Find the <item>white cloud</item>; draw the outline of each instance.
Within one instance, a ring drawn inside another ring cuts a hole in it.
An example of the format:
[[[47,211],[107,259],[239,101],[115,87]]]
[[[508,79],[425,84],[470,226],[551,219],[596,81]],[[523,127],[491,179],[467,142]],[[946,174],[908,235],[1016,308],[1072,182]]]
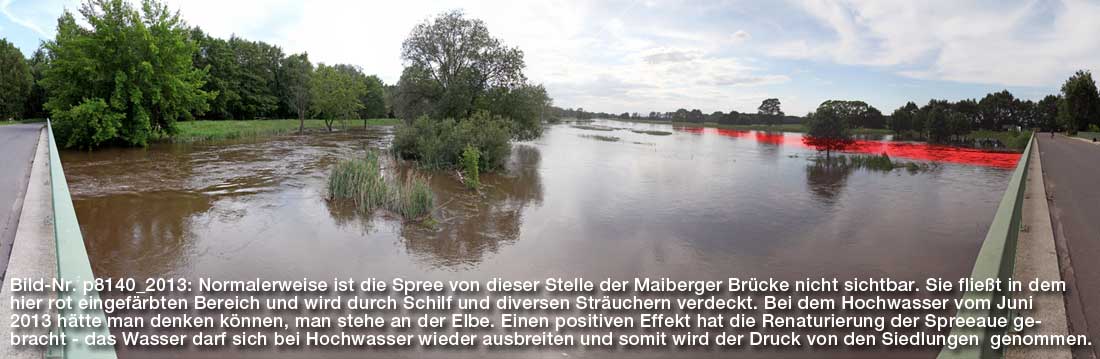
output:
[[[14,0],[2,0],[0,3],[0,12],[10,21],[21,26],[33,31],[44,38],[52,36],[42,29],[42,27],[30,20],[17,15],[13,13],[10,8]]]
[[[918,78],[1014,86],[1050,86],[1064,80],[1075,68],[1100,68],[1100,43],[1094,41],[1095,34],[1100,32],[1100,21],[1094,20],[1100,13],[1100,4],[1073,0],[1061,2],[1032,1],[1012,3],[1002,2],[983,3],[950,1],[892,2],[865,0],[837,1],[807,0],[798,3],[804,10],[832,32],[832,37],[824,41],[790,39],[768,49],[768,55],[787,58],[827,60],[845,64],[877,66],[895,68],[900,75]]]
[[[744,30],[739,30],[737,31],[731,35],[732,40],[735,42],[743,42],[748,40],[751,39],[751,34],[748,32]]]

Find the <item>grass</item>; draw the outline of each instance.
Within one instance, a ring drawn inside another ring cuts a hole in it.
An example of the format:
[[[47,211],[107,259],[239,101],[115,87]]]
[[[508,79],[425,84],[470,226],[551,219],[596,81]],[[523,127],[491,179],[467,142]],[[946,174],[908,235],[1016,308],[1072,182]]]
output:
[[[168,142],[184,143],[201,142],[272,136],[297,133],[299,126],[299,119],[279,119],[277,120],[227,120],[215,121],[203,120],[178,122],[177,126],[179,131],[175,136],[159,139]],[[307,131],[327,130],[323,120],[317,119],[310,119],[305,121],[305,127]],[[367,126],[385,126],[398,124],[400,121],[396,119],[368,119]],[[351,128],[362,126],[363,120],[348,120],[346,124]],[[342,127],[338,120],[334,127]]]
[[[670,135],[673,133],[665,131],[649,130],[630,130],[635,133],[652,135],[661,136],[665,136]]]
[[[368,151],[365,157],[340,161],[331,172],[328,181],[328,198],[333,199],[345,199],[353,201],[363,212],[370,212],[376,209],[383,208],[409,219],[422,219],[430,214],[433,204],[433,194],[426,178],[418,173],[410,172],[400,181],[386,180],[383,175],[380,156],[376,151]]]
[[[596,135],[580,135],[580,137],[584,138],[588,138],[601,141],[610,142],[616,142],[621,141],[619,137],[610,136]]]
[[[1027,145],[1031,135],[1031,132],[1027,131],[1000,131],[981,130],[970,132],[966,137],[973,139],[993,139],[997,140],[1003,144],[1008,148],[1018,150],[1023,150]]]
[[[571,127],[584,130],[601,131],[612,131],[616,129],[610,127],[597,125],[571,125]]]

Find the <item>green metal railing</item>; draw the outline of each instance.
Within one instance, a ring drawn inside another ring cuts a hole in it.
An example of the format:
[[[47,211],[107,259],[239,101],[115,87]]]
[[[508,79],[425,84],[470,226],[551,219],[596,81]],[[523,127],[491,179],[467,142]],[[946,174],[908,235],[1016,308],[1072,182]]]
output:
[[[995,317],[1006,316],[1011,319],[1013,313],[995,309],[997,299],[1007,295],[1008,279],[1013,275],[1018,238],[1022,216],[1022,208],[1027,179],[1027,173],[1031,151],[1035,141],[1033,136],[1022,154],[1000,203],[992,223],[978,255],[970,277],[977,281],[997,278],[1001,279],[1001,291],[993,292],[964,292],[962,299],[990,299],[991,309],[977,310],[958,310],[955,316],[966,317]],[[956,328],[949,332],[953,335],[977,335],[982,341],[981,347],[969,347],[952,350],[944,347],[937,358],[1003,358],[1003,352],[992,350],[989,345],[989,340],[992,335],[1002,334],[1001,330],[978,328]]]
[[[51,123],[47,119],[47,127],[49,143],[49,164],[58,278],[64,281],[72,281],[74,287],[69,292],[59,292],[57,297],[72,299],[72,309],[60,310],[58,314],[62,316],[76,315],[81,316],[86,315],[99,318],[103,325],[91,328],[59,328],[70,340],[63,348],[51,348],[46,356],[55,357],[85,359],[113,359],[117,357],[113,346],[89,346],[84,344],[84,338],[92,334],[104,336],[110,335],[106,322],[106,316],[102,310],[79,310],[79,303],[99,300],[98,291],[83,292],[83,282],[95,280],[91,267],[62,167],[52,129]]]

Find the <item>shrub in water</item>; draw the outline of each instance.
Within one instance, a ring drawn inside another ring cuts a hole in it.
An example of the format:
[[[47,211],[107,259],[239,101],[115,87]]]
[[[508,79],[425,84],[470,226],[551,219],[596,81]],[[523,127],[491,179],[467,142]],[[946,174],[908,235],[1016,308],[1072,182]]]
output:
[[[498,116],[492,116],[483,111],[478,111],[468,118],[457,121],[453,119],[435,120],[423,116],[407,124],[399,126],[395,132],[392,149],[400,158],[417,161],[421,167],[430,169],[453,168],[460,166],[463,152],[467,146],[472,146],[479,151],[479,169],[484,170],[492,170],[502,167],[510,151],[509,142],[511,135],[509,121]]]
[[[476,189],[480,187],[479,176],[479,161],[480,153],[477,148],[467,145],[467,146],[462,155],[462,164],[465,178],[464,179],[467,186],[472,189]]]

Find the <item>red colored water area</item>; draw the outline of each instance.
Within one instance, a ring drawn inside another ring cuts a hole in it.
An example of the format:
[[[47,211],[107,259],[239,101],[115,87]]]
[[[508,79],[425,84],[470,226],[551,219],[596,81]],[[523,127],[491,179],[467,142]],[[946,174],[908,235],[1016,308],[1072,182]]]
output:
[[[887,141],[879,140],[856,140],[853,144],[847,147],[843,152],[853,153],[872,154],[876,155],[884,153],[893,158],[900,158],[1001,168],[1008,169],[1014,168],[1021,154],[1016,153],[987,151],[961,147],[936,145],[920,142]],[[743,131],[723,129],[696,127],[674,127],[678,131],[699,134],[716,134],[722,136],[736,138],[751,138],[758,142],[769,144],[805,148],[813,148],[804,143],[802,134],[794,133],[755,131]],[[751,132],[753,136],[746,136]]]

